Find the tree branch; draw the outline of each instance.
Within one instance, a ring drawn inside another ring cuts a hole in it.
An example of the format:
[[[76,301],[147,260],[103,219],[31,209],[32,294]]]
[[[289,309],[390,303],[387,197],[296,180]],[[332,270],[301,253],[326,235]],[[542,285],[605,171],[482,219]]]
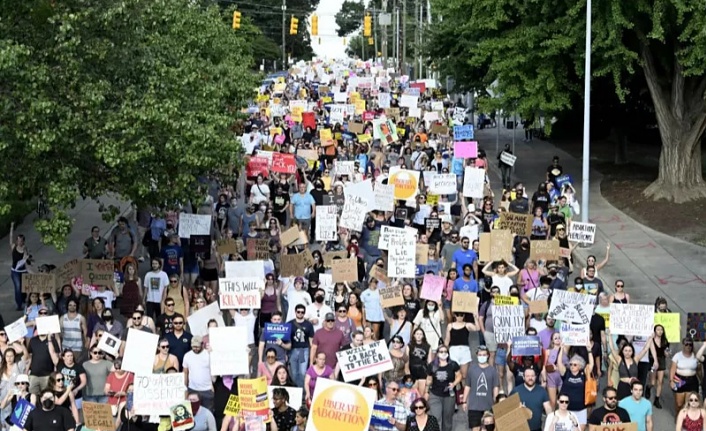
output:
[[[644,34],[640,31],[636,29],[636,34],[638,38],[640,47],[640,56],[642,60],[642,66],[650,92],[652,97],[656,115],[658,118],[658,125],[669,124],[674,117],[666,108],[669,106],[667,96],[659,81],[659,75],[656,69],[655,62],[649,47],[649,42]]]

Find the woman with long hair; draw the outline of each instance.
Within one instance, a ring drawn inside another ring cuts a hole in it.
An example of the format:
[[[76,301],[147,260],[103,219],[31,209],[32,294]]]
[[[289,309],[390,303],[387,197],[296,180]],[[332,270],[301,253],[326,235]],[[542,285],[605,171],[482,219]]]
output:
[[[409,343],[411,336],[411,330],[413,325],[407,318],[407,310],[403,307],[395,307],[391,312],[395,316],[385,316],[390,328],[391,339],[398,335],[402,338],[404,346]]]
[[[455,312],[453,321],[448,324],[444,340],[444,344],[448,347],[450,354],[450,358],[459,365],[463,381],[465,382],[469,365],[472,360],[470,347],[468,342],[471,330],[473,332],[478,331],[478,327],[473,323],[465,323],[466,313],[460,312]],[[479,317],[474,313],[474,321],[477,322]]]
[[[377,376],[378,375],[367,376],[363,381],[362,386],[376,391],[377,395],[376,399],[382,398],[383,396],[382,386]]]
[[[144,305],[140,305],[135,308],[135,312],[141,313],[143,317],[142,318],[141,325],[150,329],[152,333],[156,333],[156,328],[155,323],[152,317],[146,315],[145,307]],[[134,323],[132,319],[127,319],[127,328],[134,327]]]
[[[546,386],[552,410],[556,408],[557,400],[557,395],[562,383],[562,378],[558,366],[558,362],[561,361],[565,363],[565,367],[568,364],[566,356],[563,354],[561,333],[555,332],[551,338],[550,347],[546,352],[544,359],[544,364],[541,377],[541,380],[546,382]]]
[[[56,398],[55,400],[55,404],[64,407],[70,411],[75,421],[79,424],[79,413],[76,404],[72,382],[65,386],[65,379],[63,373],[55,372],[49,376],[47,389],[51,390],[54,394]]]
[[[337,309],[343,306],[348,308],[349,302],[349,297],[351,293],[351,290],[347,282],[338,282],[334,284],[332,299],[333,304],[332,308]]]
[[[425,303],[424,308],[419,312],[414,320],[415,327],[421,328],[424,332],[427,340],[428,340],[433,352],[435,352],[437,347],[442,341],[441,326],[444,322],[443,314],[438,305],[435,301],[427,300]]]
[[[25,299],[22,290],[22,274],[29,272],[27,267],[30,263],[30,255],[25,243],[25,236],[21,234],[14,237],[14,228],[15,224],[13,221],[10,228],[9,241],[11,252],[12,261],[11,268],[11,277],[14,287],[14,297],[16,305],[16,311],[22,310]]]
[[[694,391],[686,393],[686,404],[685,408],[679,411],[676,418],[676,431],[706,431],[706,411],[703,407],[698,392]]]
[[[106,309],[105,304],[105,300],[101,297],[96,297],[91,300],[86,321],[87,329],[87,336],[90,338],[93,334],[96,326],[100,324],[103,312]]]
[[[326,364],[326,354],[323,352],[317,352],[316,357],[313,363],[306,372],[304,384],[304,389],[306,402],[310,403],[313,397],[317,379],[322,378],[329,379],[333,376],[334,372],[333,368]]]
[[[275,386],[297,387],[290,375],[288,368],[284,365],[280,365],[275,369],[270,385]]]
[[[12,423],[10,420],[10,416],[20,399],[23,399],[36,407],[37,404],[36,395],[29,392],[29,377],[25,374],[20,374],[15,376],[13,383],[6,388],[3,388],[3,392],[0,404],[0,410],[2,410],[2,415],[5,419],[2,424],[2,428],[7,430],[12,429]]]
[[[158,343],[157,351],[153,361],[153,374],[165,374],[168,369],[173,368],[180,369],[179,361],[175,355],[169,353],[169,344],[167,338],[161,338]]]
[[[404,376],[409,373],[409,357],[403,338],[399,335],[394,335],[391,339],[389,345],[389,352],[393,368],[390,370],[382,374],[385,382],[400,382]]]
[[[348,317],[352,319],[357,330],[362,330],[364,326],[365,320],[365,309],[363,304],[360,300],[358,291],[351,291],[348,296]]]
[[[374,342],[378,340],[375,333],[370,325],[367,325],[363,327],[363,331],[364,337],[363,344],[369,344]]]
[[[462,378],[459,365],[454,361],[450,359],[448,346],[441,344],[438,348],[436,357],[429,366],[429,376],[427,377],[428,393],[428,399],[431,412],[439,421],[442,429],[445,431],[451,431],[456,400],[455,395],[455,389],[461,381]]]
[[[143,427],[143,421],[147,419],[141,415],[134,414],[134,409],[128,409],[127,396],[125,396],[118,406],[118,410],[116,426],[116,430],[123,431],[142,431],[146,429],[153,429],[151,428]],[[125,390],[126,394],[132,394],[135,386],[130,382]]]
[[[275,348],[268,348],[265,352],[265,361],[259,362],[258,367],[258,377],[265,377],[269,386],[273,378],[276,370],[283,365],[281,362],[277,361],[277,354]]]
[[[24,321],[27,328],[27,333],[26,337],[28,340],[34,336],[35,328],[36,324],[35,320],[43,311],[43,314],[47,314],[47,309],[44,303],[43,296],[36,292],[32,292],[27,295],[27,305],[25,311],[26,320]]]
[[[662,408],[660,400],[666,366],[666,358],[669,353],[669,344],[664,327],[658,323],[654,328],[654,334],[652,340],[652,346],[656,354],[656,357],[650,352],[650,361],[652,365],[651,382],[651,386],[655,388],[655,393],[654,406],[657,408]]]
[[[131,315],[137,305],[142,304],[143,293],[141,280],[137,272],[137,269],[134,263],[128,262],[123,269],[124,281],[122,292],[122,297],[120,303],[120,313],[126,317]]]
[[[633,345],[629,343],[624,345],[618,352],[610,339],[609,342],[611,354],[618,365],[619,380],[617,388],[618,400],[631,396],[631,386],[632,382],[638,380],[638,362],[652,349],[654,357],[654,347],[652,343],[653,335],[651,335],[647,342],[648,348],[643,349],[639,354],[635,355]],[[610,336],[610,331],[608,328],[605,335]]]
[[[447,274],[445,287],[442,291],[442,299],[445,316],[445,320],[448,322],[452,322],[451,310],[453,294],[453,288],[455,283],[458,278],[458,272],[456,268],[450,268]]]
[[[409,367],[410,373],[415,383],[420,394],[426,394],[426,382],[428,375],[428,364],[432,361],[433,357],[432,349],[426,338],[425,332],[420,328],[415,328],[412,334],[412,337],[407,347],[409,358]]]
[[[108,376],[105,383],[104,392],[108,397],[108,403],[111,407],[113,416],[116,417],[119,411],[119,407],[126,399],[129,387],[133,384],[134,378],[134,374],[122,369],[122,359],[118,358],[113,361],[113,369]]]
[[[407,311],[406,315],[406,319],[412,323],[417,314],[420,310],[420,302],[417,298],[417,293],[415,288],[409,283],[405,283],[402,288],[402,293],[404,301],[404,307]]]

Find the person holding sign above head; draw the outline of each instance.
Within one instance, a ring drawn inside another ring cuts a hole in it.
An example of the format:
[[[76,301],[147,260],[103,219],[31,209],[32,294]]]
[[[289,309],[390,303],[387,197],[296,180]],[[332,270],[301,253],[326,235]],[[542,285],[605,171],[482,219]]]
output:
[[[519,269],[514,265],[501,260],[496,262],[489,262],[483,267],[482,271],[485,276],[492,277],[492,286],[496,286],[499,288],[502,295],[508,295],[510,287],[514,284],[513,279],[519,272]],[[490,268],[495,265],[495,270]]]
[[[609,338],[609,342],[611,354],[614,360],[618,365],[619,380],[617,389],[618,393],[618,399],[621,400],[626,397],[630,396],[632,382],[638,381],[638,363],[651,349],[653,357],[657,355],[652,342],[653,336],[650,336],[648,343],[649,348],[642,349],[639,354],[635,355],[635,350],[632,344],[628,343],[623,346],[619,351],[617,351],[611,338]],[[610,330],[606,328],[606,335],[610,337]]]
[[[588,378],[587,373],[591,373],[594,365],[593,360],[593,356],[589,354],[589,360],[588,365],[580,355],[573,355],[569,361],[569,369],[567,369],[562,360],[557,361],[557,365],[562,378],[563,383],[561,387],[560,396],[564,395],[568,397],[570,401],[568,410],[574,413],[579,421],[580,429],[583,430],[587,421],[587,412],[585,398],[586,383]],[[568,347],[562,343],[562,348],[566,354]],[[591,346],[587,346],[589,350]]]

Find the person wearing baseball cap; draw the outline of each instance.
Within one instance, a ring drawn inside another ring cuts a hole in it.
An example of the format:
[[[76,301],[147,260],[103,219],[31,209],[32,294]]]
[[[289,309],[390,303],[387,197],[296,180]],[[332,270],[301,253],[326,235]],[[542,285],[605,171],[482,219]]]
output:
[[[347,342],[342,331],[335,327],[335,314],[330,312],[324,315],[324,323],[323,327],[315,332],[312,342],[310,357],[310,365],[313,365],[318,353],[326,354],[325,363],[335,370],[337,363],[336,352],[340,350]]]

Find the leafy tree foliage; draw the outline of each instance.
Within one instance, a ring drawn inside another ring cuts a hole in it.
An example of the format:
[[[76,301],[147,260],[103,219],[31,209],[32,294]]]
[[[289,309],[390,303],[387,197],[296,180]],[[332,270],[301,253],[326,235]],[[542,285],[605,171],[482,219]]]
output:
[[[700,141],[706,126],[706,105],[704,98],[706,87],[706,8],[677,0],[639,0],[628,2],[610,1],[594,2],[592,13],[592,75],[611,79],[618,97],[625,101],[631,77],[638,72],[643,74],[653,103],[662,141],[658,179],[644,191],[646,195],[680,202],[706,196],[706,185],[702,175]],[[563,0],[540,2],[518,2],[510,0],[432,0],[433,10],[444,19],[433,29],[427,48],[429,55],[443,72],[465,82],[468,88],[484,89],[497,79],[496,92],[502,95],[502,103],[526,114],[538,112],[551,113],[570,108],[573,94],[580,94],[583,87],[586,3]]]
[[[335,19],[336,23],[338,26],[337,33],[339,37],[345,37],[356,31],[360,30],[362,31],[365,6],[364,2],[361,0],[345,0],[342,5],[341,10],[336,14]]]
[[[0,23],[0,88],[4,94],[0,106],[0,203],[35,195],[44,190],[53,217],[35,223],[45,242],[63,250],[72,222],[65,212],[79,196],[98,198],[107,193],[115,193],[139,205],[160,205],[197,199],[197,178],[220,171],[226,175],[237,165],[240,146],[229,129],[239,108],[252,94],[257,82],[251,72],[250,41],[231,29],[229,21],[216,6],[205,8],[185,0],[66,0],[55,2],[35,0],[2,7]],[[9,212],[8,205],[1,205],[0,212]]]

